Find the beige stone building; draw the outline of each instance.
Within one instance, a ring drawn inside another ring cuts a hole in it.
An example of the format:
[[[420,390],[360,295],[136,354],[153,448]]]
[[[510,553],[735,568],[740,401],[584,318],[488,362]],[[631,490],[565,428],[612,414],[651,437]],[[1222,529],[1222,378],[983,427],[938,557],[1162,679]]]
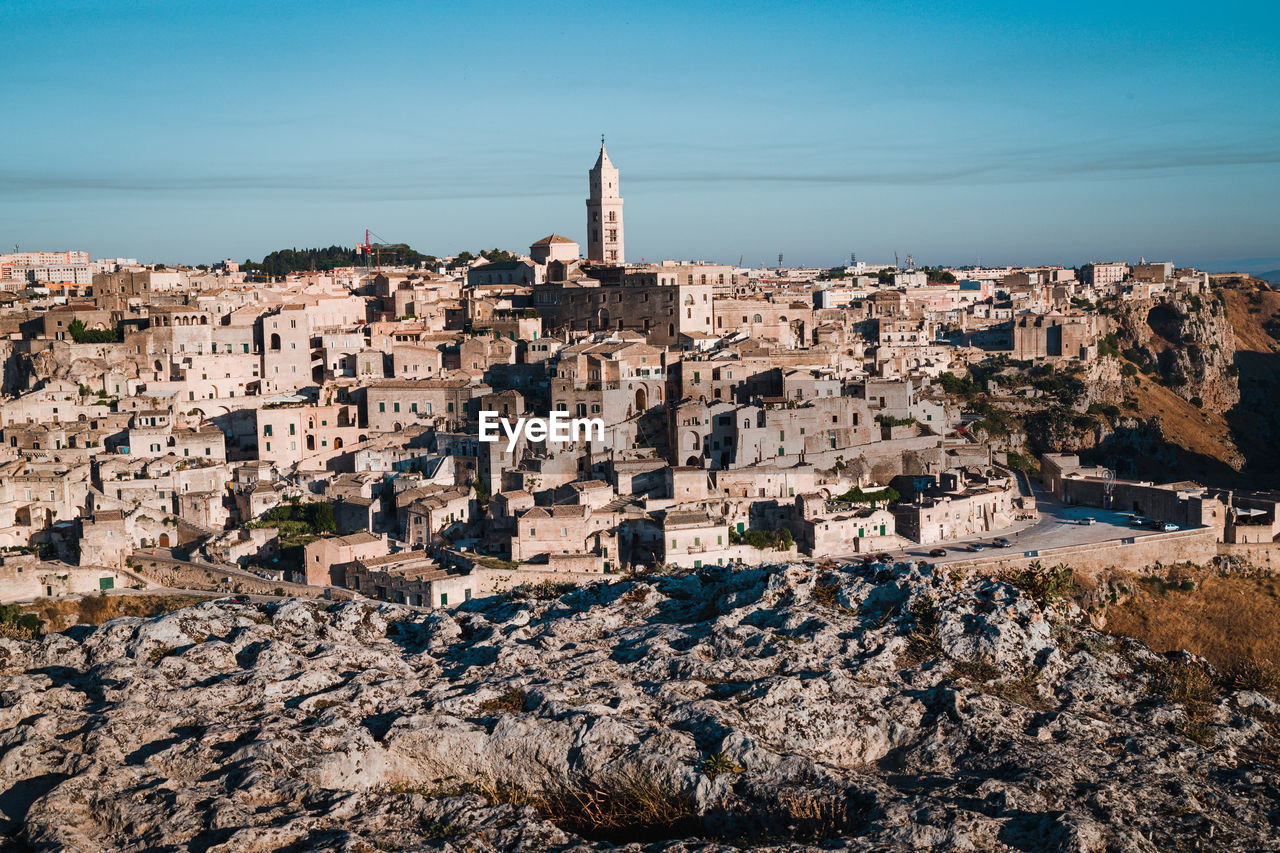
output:
[[[384,556],[389,553],[386,538],[363,531],[345,536],[331,536],[318,539],[304,546],[304,565],[305,583],[309,585],[324,585],[347,586],[346,570],[357,561]]]
[[[602,139],[599,157],[589,173],[589,195],[586,201],[588,259],[596,263],[625,264],[625,246],[623,226],[623,200],[620,195],[619,171],[610,161]]]

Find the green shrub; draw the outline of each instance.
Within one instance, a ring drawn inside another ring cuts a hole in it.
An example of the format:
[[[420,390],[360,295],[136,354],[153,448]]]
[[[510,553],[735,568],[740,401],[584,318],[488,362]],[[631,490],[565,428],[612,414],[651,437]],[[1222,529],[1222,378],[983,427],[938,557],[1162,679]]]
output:
[[[1042,608],[1070,595],[1075,590],[1076,585],[1071,568],[1063,563],[1047,569],[1038,561],[1034,561],[1027,568],[1005,572],[1001,578],[1003,582],[1020,589],[1027,593]]]
[[[745,770],[721,751],[704,758],[701,767],[703,773],[712,778],[723,773],[740,773]]]

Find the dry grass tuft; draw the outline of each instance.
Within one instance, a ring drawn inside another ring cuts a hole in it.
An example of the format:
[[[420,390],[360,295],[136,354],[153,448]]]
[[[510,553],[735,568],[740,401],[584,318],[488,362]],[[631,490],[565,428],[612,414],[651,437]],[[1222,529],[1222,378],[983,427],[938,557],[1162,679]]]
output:
[[[816,578],[811,591],[810,596],[813,601],[823,606],[832,607],[838,606],[840,588],[838,579],[828,572],[824,572]]]
[[[622,601],[635,604],[643,603],[647,600],[650,587],[647,584],[635,583],[622,595]]]
[[[51,631],[59,631],[76,624],[99,625],[112,619],[127,616],[149,617],[166,613],[197,604],[209,598],[201,596],[179,595],[92,595],[75,600],[65,599],[37,599],[29,609],[41,618]]]
[[[1041,674],[1041,670],[1034,670],[1018,678],[999,682],[992,687],[990,692],[994,695],[1011,702],[1036,710],[1046,710],[1049,704],[1039,692],[1038,683]]]
[[[1218,686],[1208,671],[1198,664],[1178,661],[1169,661],[1152,668],[1149,689],[1166,700],[1183,706],[1186,718],[1177,725],[1177,732],[1206,746],[1212,746],[1216,738],[1208,724],[1214,704],[1218,697]]]
[[[164,658],[175,652],[174,648],[167,646],[159,646],[151,650],[148,656],[149,662],[154,665]]]
[[[1280,668],[1268,661],[1252,657],[1243,656],[1230,661],[1219,670],[1221,684],[1230,689],[1249,690],[1274,695],[1280,692]]]
[[[476,792],[491,802],[532,807],[545,818],[561,828],[591,840],[632,842],[669,839],[694,835],[700,831],[701,823],[690,799],[681,793],[665,790],[651,777],[635,772],[624,772],[601,782],[574,789],[564,788],[546,791],[535,791],[485,778],[473,786]]]
[[[789,790],[780,793],[775,806],[767,812],[766,817],[771,824],[787,828],[786,837],[801,841],[816,841],[858,834],[865,819],[864,807],[847,796],[830,792],[809,790]]]
[[[30,640],[35,638],[36,632],[31,627],[14,622],[0,622],[0,638],[18,640]]]
[[[975,683],[981,684],[995,680],[1002,675],[1002,671],[994,665],[985,660],[965,661],[957,660],[952,662],[952,675],[956,678],[966,679]]]
[[[933,597],[926,595],[915,600],[909,608],[916,626],[908,637],[907,649],[899,656],[900,664],[910,667],[919,665],[941,654],[941,642],[937,634],[939,616]]]
[[[510,688],[500,696],[486,700],[479,705],[480,710],[489,713],[518,713],[529,710],[529,703],[527,694],[519,688]]]

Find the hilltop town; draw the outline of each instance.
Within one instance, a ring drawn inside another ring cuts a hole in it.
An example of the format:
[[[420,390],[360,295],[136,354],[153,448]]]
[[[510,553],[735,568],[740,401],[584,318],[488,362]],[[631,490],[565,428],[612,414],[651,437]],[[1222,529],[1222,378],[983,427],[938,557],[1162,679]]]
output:
[[[370,241],[320,270],[235,263],[183,268],[90,258],[86,252],[19,252],[0,256],[3,389],[0,414],[0,601],[137,588],[289,596],[368,597],[424,608],[449,607],[526,584],[578,584],[612,575],[813,560],[907,562],[1008,569],[1040,558],[1092,567],[1207,560],[1233,548],[1268,562],[1278,527],[1265,401],[1274,391],[1280,301],[1266,283],[1157,262],[987,268],[850,263],[833,268],[749,267],[694,261],[629,262],[619,175],[603,144],[589,176],[584,246],[553,232],[518,254],[496,251],[440,258]],[[545,418],[554,412],[603,425],[575,439],[481,441],[480,417]]]

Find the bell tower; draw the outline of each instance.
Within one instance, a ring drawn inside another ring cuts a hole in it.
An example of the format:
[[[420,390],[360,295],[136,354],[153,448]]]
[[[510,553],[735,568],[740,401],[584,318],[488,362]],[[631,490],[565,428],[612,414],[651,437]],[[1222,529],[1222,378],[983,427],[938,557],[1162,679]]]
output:
[[[619,192],[619,172],[609,159],[602,136],[600,152],[594,167],[589,171],[589,196],[586,201],[587,211],[587,259],[593,262],[611,264],[625,264],[623,221],[623,201]]]

